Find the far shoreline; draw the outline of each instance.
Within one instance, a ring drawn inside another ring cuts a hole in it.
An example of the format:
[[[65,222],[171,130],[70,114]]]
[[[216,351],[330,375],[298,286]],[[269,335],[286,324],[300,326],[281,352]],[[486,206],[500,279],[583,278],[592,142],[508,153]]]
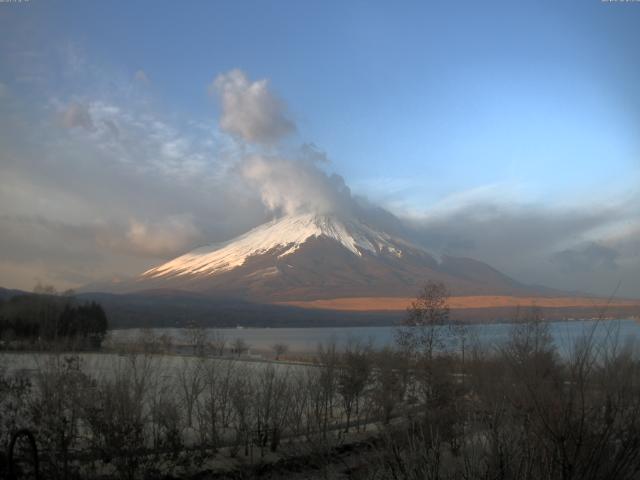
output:
[[[209,330],[227,330],[231,331],[254,330],[285,330],[296,329],[305,330],[316,329],[320,330],[331,329],[378,328],[386,328],[403,327],[401,322],[384,324],[378,323],[365,324],[367,323],[351,323],[324,325],[312,325],[308,324],[292,325],[256,326],[258,325],[244,326],[240,325],[235,327],[231,326],[222,326],[209,324],[201,325],[201,328]],[[600,321],[604,322],[627,321],[631,321],[640,322],[640,315],[629,315],[627,316],[583,317],[561,318],[549,318],[543,317],[542,321],[548,323],[556,323],[593,322]],[[460,322],[454,321],[441,325],[443,326],[461,324],[470,326],[495,325],[506,325],[519,323],[517,319],[511,318],[500,318],[492,320],[464,321]],[[144,326],[131,325],[133,326],[116,326],[108,329],[108,331],[119,331],[153,329],[154,330],[185,330],[191,327],[187,325],[165,326],[167,325],[157,326],[150,325]]]
[[[518,308],[527,308],[533,306],[544,308],[591,308],[595,309],[619,307],[636,307],[640,309],[640,300],[632,299],[608,299],[600,297],[571,297],[567,296],[557,297],[494,295],[466,295],[464,296],[450,296],[449,301],[449,307],[453,310],[483,308],[502,308],[507,307]],[[309,309],[321,309],[339,311],[377,312],[397,312],[404,311],[414,299],[409,297],[347,297],[325,299],[273,302],[277,305],[283,305]]]

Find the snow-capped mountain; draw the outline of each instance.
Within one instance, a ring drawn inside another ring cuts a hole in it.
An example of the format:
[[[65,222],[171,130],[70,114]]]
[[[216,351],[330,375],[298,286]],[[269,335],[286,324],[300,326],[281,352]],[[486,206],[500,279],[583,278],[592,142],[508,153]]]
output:
[[[407,241],[376,229],[355,218],[334,215],[303,214],[281,218],[260,226],[228,242],[199,248],[145,272],[128,287],[129,291],[138,290],[165,289],[193,291],[219,296],[242,298],[263,302],[350,297],[385,296],[413,296],[421,284],[430,279],[445,282],[455,294],[509,294],[532,293],[532,289],[521,284],[483,263],[470,259],[447,257],[437,260],[425,250]]]
[[[384,251],[398,256],[402,256],[402,250],[398,242],[382,232],[378,232],[358,221],[343,221],[334,216],[309,214],[289,216],[262,225],[226,243],[202,247],[143,273],[143,277],[154,278],[195,275],[213,275],[242,266],[249,257],[270,253],[281,259],[296,252],[305,242],[312,238],[324,238],[334,240],[356,256],[362,256],[365,252],[376,256]]]

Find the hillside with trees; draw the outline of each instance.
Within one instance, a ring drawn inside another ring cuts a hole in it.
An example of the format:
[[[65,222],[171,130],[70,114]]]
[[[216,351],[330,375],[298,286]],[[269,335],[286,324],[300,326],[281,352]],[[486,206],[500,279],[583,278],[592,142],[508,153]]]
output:
[[[108,327],[107,317],[101,305],[94,301],[80,301],[74,297],[73,292],[58,293],[51,287],[37,287],[35,292],[16,295],[6,299],[0,299],[0,347],[5,348],[45,348],[55,345],[84,349],[99,349]]]

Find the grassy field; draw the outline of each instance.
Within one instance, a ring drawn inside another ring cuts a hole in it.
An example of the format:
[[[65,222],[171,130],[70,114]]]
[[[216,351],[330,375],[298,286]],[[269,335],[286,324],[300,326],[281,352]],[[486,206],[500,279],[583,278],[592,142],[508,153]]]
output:
[[[527,307],[533,305],[540,307],[564,308],[573,307],[601,309],[607,307],[640,307],[640,300],[617,299],[610,301],[604,298],[580,297],[522,297],[498,295],[494,296],[453,296],[449,298],[450,309],[500,308],[507,307]],[[349,298],[341,298],[301,301],[280,302],[280,304],[308,308],[348,311],[404,311],[414,299],[406,297],[353,297]]]

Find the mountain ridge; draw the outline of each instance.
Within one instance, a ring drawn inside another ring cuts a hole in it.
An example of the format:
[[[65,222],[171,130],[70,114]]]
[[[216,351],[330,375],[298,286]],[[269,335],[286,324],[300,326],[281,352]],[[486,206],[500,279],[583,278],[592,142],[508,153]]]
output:
[[[108,317],[110,328],[129,328],[150,327],[169,328],[184,327],[194,323],[205,327],[226,328],[241,325],[247,327],[309,327],[370,326],[397,325],[406,315],[406,309],[411,299],[391,298],[391,304],[386,303],[385,298],[377,298],[378,305],[372,304],[368,298],[366,308],[354,308],[348,305],[352,300],[290,304],[270,303],[266,304],[228,298],[214,298],[207,294],[170,290],[155,290],[125,294],[98,292],[77,293],[76,297],[82,301],[97,301],[103,306]],[[451,320],[472,323],[510,322],[516,317],[518,308],[511,304],[459,305],[461,297],[451,297]],[[604,309],[581,305],[548,305],[541,304],[540,308],[545,318],[551,320],[561,320],[569,318],[591,318],[602,314]],[[623,318],[640,317],[640,300],[625,302],[614,300],[605,312],[608,317]],[[11,290],[0,287],[0,299],[5,301],[16,295],[34,295],[34,293],[20,290]],[[526,308],[532,304],[524,298],[511,300]]]
[[[477,260],[446,255],[439,258],[404,238],[384,232],[352,216],[342,215],[323,215],[308,213],[282,217],[263,224],[227,242],[200,247],[148,270],[132,281],[121,284],[118,291],[125,292],[168,289],[197,292],[215,297],[245,299],[264,303],[352,297],[382,296],[413,297],[423,283],[429,280],[444,282],[454,295],[562,295],[567,293],[552,289],[528,286]]]

